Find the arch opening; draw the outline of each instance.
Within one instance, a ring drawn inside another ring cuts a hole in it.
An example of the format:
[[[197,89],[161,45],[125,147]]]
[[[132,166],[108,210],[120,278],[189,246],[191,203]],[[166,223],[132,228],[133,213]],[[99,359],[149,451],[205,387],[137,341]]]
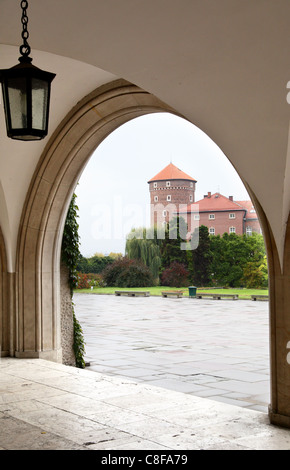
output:
[[[15,355],[19,357],[41,357],[59,361],[61,356],[59,328],[60,324],[59,271],[61,242],[64,222],[71,197],[84,166],[97,146],[115,129],[125,122],[144,114],[165,111],[174,112],[158,99],[122,79],[107,85],[103,86],[88,96],[72,110],[51,138],[39,162],[26,199],[19,231],[17,264],[18,278],[18,299],[17,324],[20,332],[17,336]]]
[[[37,167],[26,198],[19,233],[17,255],[17,299],[15,321],[15,357],[39,357],[57,361],[61,361],[59,267],[60,263],[60,251],[63,227],[68,206],[77,183],[86,164],[95,149],[114,129],[134,118],[152,113],[168,112],[178,116],[179,114],[151,94],[123,80],[119,80],[101,87],[81,101],[68,115],[50,139]],[[244,184],[257,210],[265,238],[268,253],[277,253],[267,220],[259,203],[251,189]],[[274,254],[270,267],[270,277],[279,270],[278,257]],[[277,410],[277,397],[274,393],[273,410]],[[275,345],[271,355],[275,364]],[[275,309],[276,305],[272,298],[270,305]],[[276,384],[274,376],[272,390]]]
[[[218,331],[212,331],[211,319],[203,310],[205,306],[199,303],[201,316],[193,309],[192,318],[183,323],[184,319],[182,313],[178,314],[178,308],[182,310],[182,306],[175,304],[180,322],[176,325],[178,332],[170,345],[170,328],[174,319],[173,311],[167,310],[170,304],[164,298],[163,303],[158,303],[155,298],[146,299],[138,312],[139,299],[131,300],[108,297],[108,307],[101,297],[99,304],[92,295],[90,307],[79,295],[75,301],[76,311],[88,335],[88,360],[92,362],[91,367],[98,371],[115,371],[116,375],[128,374],[128,377],[134,377],[134,373],[140,374],[137,380],[141,381],[143,367],[145,381],[158,384],[170,384],[168,377],[172,378],[172,387],[187,390],[199,389],[205,393],[206,387],[201,387],[202,381],[208,381],[213,389],[213,383],[218,380],[217,375],[207,369],[208,363],[212,358],[217,364],[220,357],[220,371],[224,366],[223,375],[225,381],[227,376],[225,370],[229,365],[221,353],[221,346]],[[144,215],[144,207],[150,199],[147,181],[155,173],[172,161],[178,164],[179,168],[186,171],[191,168],[190,175],[195,176],[202,187],[197,198],[202,197],[206,189],[218,188],[219,182],[208,176],[207,181],[202,181],[206,171],[216,173],[217,169],[213,167],[213,160],[217,158],[217,165],[223,165],[224,171],[229,171],[229,178],[233,178],[232,187],[238,192],[236,187],[237,181],[234,177],[235,170],[225,164],[226,157],[218,152],[206,163],[207,169],[198,169],[198,159],[194,160],[194,153],[193,142],[187,141],[185,145],[192,146],[185,151],[188,152],[187,158],[182,158],[181,145],[175,135],[173,139],[170,138],[174,126],[186,124],[186,130],[194,134],[193,125],[182,121],[184,120],[169,113],[141,117],[127,123],[112,134],[104,142],[109,141],[102,150],[99,146],[81,177],[77,190],[77,204],[80,208],[80,221],[82,217],[82,211],[86,209],[86,217],[92,223],[81,227],[81,242],[85,236],[85,243],[81,244],[85,250],[84,256],[90,257],[98,251],[109,254],[110,251],[123,251],[124,247],[122,240],[114,239],[113,222],[107,224],[109,241],[107,245],[103,231],[97,232],[94,222],[99,222],[101,227],[106,210],[110,222],[116,214],[116,202],[113,197],[109,202],[110,191],[114,188],[114,196],[119,197],[117,220],[119,226],[124,225],[123,235],[129,234],[130,228],[126,222],[126,215],[131,213],[125,210],[133,202],[137,205],[136,218],[132,223],[140,221],[139,227],[145,219]],[[237,333],[236,340],[232,344],[235,354],[240,353],[240,362],[243,362],[243,348],[238,325],[241,320],[238,313],[235,320],[235,302],[223,304],[228,315],[228,335]],[[142,139],[152,141],[158,147],[158,141],[151,136],[152,129],[158,133],[158,139],[167,138],[171,144],[174,140],[177,146],[169,154],[163,143],[162,149],[151,149],[154,155],[152,161],[149,156],[142,166],[142,157],[150,151],[152,144],[146,146]],[[265,343],[258,342],[256,353],[253,352],[252,371],[255,367],[255,361],[258,354],[262,355],[266,351],[267,356],[267,339],[268,318],[266,313],[261,324],[262,337]],[[174,351],[182,355],[186,366],[183,370],[184,375],[178,379],[178,368],[182,365],[169,367],[168,363],[162,369],[162,361],[166,355],[174,359]],[[154,336],[158,337],[157,329],[162,330],[162,323],[165,318],[171,323],[167,331],[166,320],[163,326],[163,331],[160,335],[160,344],[154,342]],[[121,364],[125,350],[131,367],[132,376],[130,376],[130,367],[126,368]],[[205,349],[212,351],[215,339],[218,345],[215,352],[215,358],[209,354],[206,361]],[[259,320],[263,317],[268,305],[260,303]],[[145,350],[142,355],[140,348],[143,340],[143,344],[151,344],[151,349]],[[113,356],[117,350],[116,343],[120,345],[120,358],[113,360]],[[224,328],[222,316],[216,321],[216,328]],[[198,332],[194,333],[195,326],[202,332],[204,341],[202,346]],[[210,307],[214,316],[214,309],[221,310],[221,306],[215,302]],[[93,187],[100,180],[102,188],[98,191],[93,192]],[[127,143],[131,135],[141,146]],[[153,355],[155,362],[155,377],[154,373],[154,365],[150,371],[148,364],[153,360]],[[141,203],[136,188],[141,186],[138,192],[144,194],[144,198]],[[201,317],[208,318],[208,334],[206,337],[206,326],[204,321]],[[237,393],[241,392],[242,385],[237,382],[236,387]],[[118,316],[114,316],[114,305],[118,305]],[[265,397],[269,392],[269,384],[265,384]],[[86,236],[88,231],[93,231],[93,237]],[[180,134],[185,136],[187,131],[180,129]],[[132,328],[133,322],[136,328],[135,337]],[[157,334],[151,334],[149,324]],[[268,403],[266,399],[262,406],[266,409]],[[239,367],[231,366],[238,374]],[[117,369],[118,359],[120,364],[120,374]],[[126,187],[132,183],[132,192]],[[209,145],[209,151],[214,152],[213,146]],[[219,190],[223,193],[223,186],[221,182]],[[224,350],[227,341],[225,333],[224,340]],[[95,332],[95,343],[93,343],[93,329]],[[245,329],[247,334],[249,315]],[[191,307],[195,309],[196,303],[192,302]],[[81,185],[83,185],[83,192],[79,194]],[[180,151],[179,158],[175,159],[179,149]],[[133,158],[140,162],[135,165]],[[120,215],[124,214],[125,224]],[[127,314],[135,308],[135,313]],[[239,198],[246,197],[245,189],[243,195]],[[144,307],[147,312],[142,316]],[[141,178],[136,174],[140,170]],[[136,184],[130,182],[136,178]],[[194,359],[200,356],[200,362]],[[233,404],[233,398],[227,397]],[[242,367],[247,367],[246,360]],[[248,406],[255,407],[255,402]],[[106,332],[103,339],[102,333],[97,332]],[[138,213],[143,211],[139,219]],[[196,357],[191,356],[193,350]],[[89,318],[87,311],[92,313]],[[124,341],[120,340],[123,333]],[[158,158],[159,150],[162,155]],[[180,343],[177,341],[180,334]],[[248,331],[248,337],[252,333]],[[119,151],[117,155],[115,148]],[[147,310],[144,304],[148,305]],[[165,129],[163,135],[163,125]],[[244,185],[240,182],[240,187]],[[99,205],[100,212],[97,211]],[[191,334],[191,339],[187,341]],[[267,358],[265,368],[267,368]]]

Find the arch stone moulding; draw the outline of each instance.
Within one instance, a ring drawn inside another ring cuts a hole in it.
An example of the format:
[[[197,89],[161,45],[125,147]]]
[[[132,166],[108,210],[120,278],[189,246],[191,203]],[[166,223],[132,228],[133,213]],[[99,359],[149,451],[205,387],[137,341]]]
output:
[[[67,211],[74,189],[87,162],[95,149],[107,136],[121,125],[134,118],[147,114],[159,112],[169,112],[179,114],[149,93],[123,80],[118,80],[99,88],[76,105],[60,125],[49,141],[40,159],[32,180],[24,205],[19,231],[17,251],[17,277],[9,280],[10,290],[14,295],[9,297],[10,309],[12,313],[15,305],[15,318],[11,312],[12,321],[10,331],[10,355],[13,355],[11,346],[16,357],[37,357],[57,361],[62,361],[60,329],[60,254],[63,228]],[[290,427],[290,317],[289,313],[290,297],[290,224],[286,235],[284,268],[283,275],[280,266],[279,257],[269,223],[251,188],[247,188],[259,215],[266,242],[269,267],[270,287],[271,386],[271,401],[269,412],[271,422]]]
[[[33,177],[24,206],[18,239],[17,256],[18,283],[16,296],[18,300],[15,357],[39,357],[61,362],[60,313],[60,254],[63,228],[68,207],[74,190],[85,165],[95,149],[107,136],[121,125],[132,119],[149,113],[164,112],[177,113],[151,94],[123,80],[117,80],[99,88],[86,97],[73,108],[52,136],[41,157]]]

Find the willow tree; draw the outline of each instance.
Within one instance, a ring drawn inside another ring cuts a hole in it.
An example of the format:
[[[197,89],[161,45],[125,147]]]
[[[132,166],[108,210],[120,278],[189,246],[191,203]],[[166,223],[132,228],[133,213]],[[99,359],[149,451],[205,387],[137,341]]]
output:
[[[154,279],[159,279],[159,270],[161,265],[160,244],[161,241],[158,238],[158,234],[156,229],[148,229],[141,227],[142,228],[132,229],[131,232],[127,235],[126,242],[126,249],[125,247],[126,256],[130,259],[134,259],[141,260],[151,271]]]

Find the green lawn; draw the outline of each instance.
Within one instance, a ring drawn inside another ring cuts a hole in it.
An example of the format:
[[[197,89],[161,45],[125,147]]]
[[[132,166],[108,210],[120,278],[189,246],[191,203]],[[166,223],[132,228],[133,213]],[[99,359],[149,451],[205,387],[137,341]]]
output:
[[[108,287],[104,288],[100,287],[97,287],[93,289],[79,289],[74,291],[77,293],[102,294],[114,294],[116,290],[126,290],[135,291],[133,290],[142,291],[149,291],[151,296],[161,296],[161,291],[178,290],[182,290],[184,296],[188,296],[189,292],[187,287],[181,288],[168,287],[160,286],[155,287],[135,288],[129,288]],[[256,294],[263,295],[268,295],[268,289],[241,289],[237,288],[217,289],[213,289],[208,288],[204,289],[197,289],[198,292],[205,292],[209,293],[213,292],[218,293],[235,294],[239,295],[239,299],[250,299],[252,295]]]

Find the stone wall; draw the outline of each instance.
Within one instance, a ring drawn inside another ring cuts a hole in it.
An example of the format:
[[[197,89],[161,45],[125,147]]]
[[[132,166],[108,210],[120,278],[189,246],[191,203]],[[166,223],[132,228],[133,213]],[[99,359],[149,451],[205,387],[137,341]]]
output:
[[[60,269],[60,284],[61,306],[61,336],[62,358],[62,362],[66,365],[75,366],[75,356],[73,350],[73,315],[72,302],[69,285],[68,284],[68,269],[65,264],[61,262]]]

